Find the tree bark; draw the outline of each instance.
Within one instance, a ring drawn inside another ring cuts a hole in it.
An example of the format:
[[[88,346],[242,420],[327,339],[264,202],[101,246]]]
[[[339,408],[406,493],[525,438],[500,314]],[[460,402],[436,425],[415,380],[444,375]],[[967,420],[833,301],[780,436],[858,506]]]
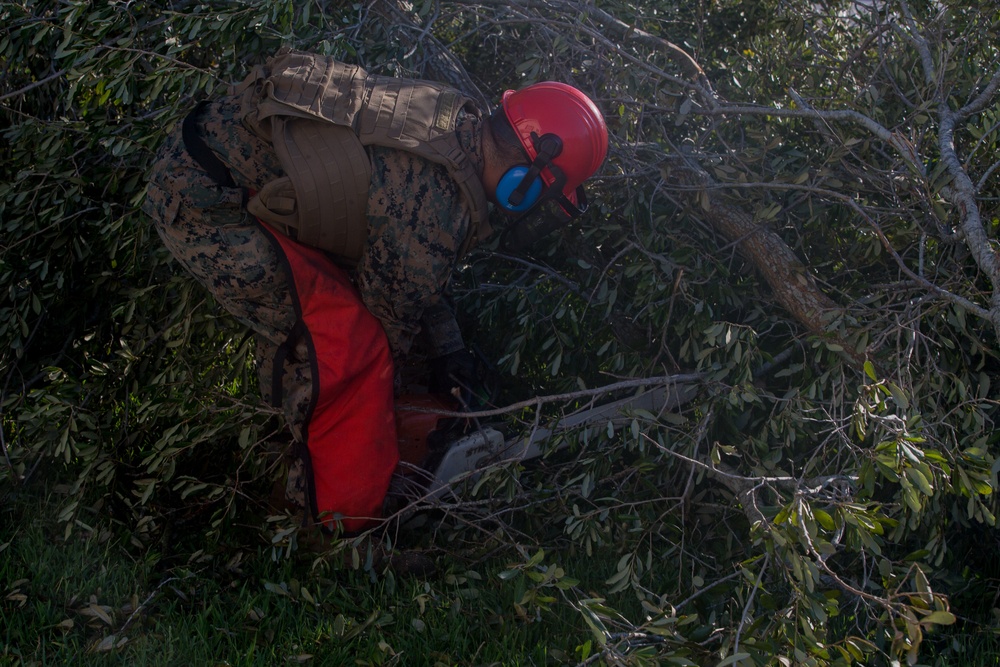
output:
[[[820,289],[815,279],[807,270],[804,264],[779,235],[755,222],[752,215],[744,209],[722,202],[719,197],[705,190],[691,189],[692,193],[700,192],[704,220],[738,250],[770,287],[776,300],[795,320],[812,333],[821,336],[842,347],[846,356],[859,368],[865,362],[865,355],[856,352],[853,345],[829,325],[845,309]],[[670,175],[673,180],[688,187],[709,184],[710,176],[700,169],[689,165],[671,168]]]
[[[770,286],[777,300],[793,317],[810,331],[817,334],[824,334],[831,317],[843,309],[838,304],[819,289],[814,278],[808,273],[800,260],[778,235],[754,222],[750,213],[734,206],[720,203],[709,197],[710,207],[705,213],[705,220],[729,241],[736,245],[744,257],[748,259]]]

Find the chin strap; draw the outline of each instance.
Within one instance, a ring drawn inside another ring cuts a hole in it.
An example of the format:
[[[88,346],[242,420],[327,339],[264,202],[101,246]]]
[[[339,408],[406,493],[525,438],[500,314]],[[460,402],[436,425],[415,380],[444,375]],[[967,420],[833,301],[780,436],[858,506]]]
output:
[[[565,195],[566,174],[551,161],[561,154],[563,147],[562,139],[554,133],[547,133],[540,136],[532,131],[531,139],[536,151],[536,156],[527,172],[507,200],[514,206],[520,205],[543,169],[548,169],[554,180],[539,197],[538,202],[521,216],[508,225],[501,238],[501,244],[505,249],[515,252],[525,251],[541,238],[564,226],[584,213],[590,207],[582,184],[575,189],[576,204]],[[547,212],[543,206],[546,201],[556,204],[554,210]]]
[[[544,207],[541,202],[532,209],[509,224],[502,234],[500,244],[507,251],[517,253],[526,251],[540,239],[570,223],[588,209],[587,199],[583,187],[579,186],[576,191],[577,205],[573,204],[568,198],[563,195],[547,197],[547,201],[555,206]]]
[[[511,205],[518,206],[523,202],[524,198],[534,182],[544,168],[548,167],[552,168],[551,161],[561,153],[563,147],[563,143],[560,137],[552,133],[548,133],[539,137],[536,132],[531,132],[531,139],[536,151],[536,156],[522,180],[508,198]]]

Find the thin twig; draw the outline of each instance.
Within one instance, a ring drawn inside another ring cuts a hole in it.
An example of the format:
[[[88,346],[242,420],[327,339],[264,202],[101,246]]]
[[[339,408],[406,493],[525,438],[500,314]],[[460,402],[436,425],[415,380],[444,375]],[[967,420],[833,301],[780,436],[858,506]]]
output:
[[[44,85],[62,76],[66,73],[65,68],[33,83],[11,92],[1,95],[0,96],[0,103],[8,99],[22,95],[36,88]]]
[[[2,452],[7,466],[10,472],[11,478],[15,486],[19,484],[20,480],[19,480],[12,462],[9,455],[8,449],[6,444],[5,433],[3,426],[2,419],[0,419],[0,449]]]
[[[740,640],[749,612],[757,591],[760,587],[761,583],[769,565],[770,553],[766,552],[764,558],[764,562],[742,612],[741,619],[735,635],[733,653],[738,653]]]
[[[692,384],[704,381],[704,376],[698,373],[691,373],[625,380],[600,387],[572,392],[536,397],[508,405],[501,408],[471,412],[429,410],[415,407],[400,406],[401,410],[417,412],[432,412],[441,416],[471,418],[491,417],[503,415],[529,408],[540,408],[547,403],[563,402],[598,396],[616,391],[654,386],[670,386],[682,384]]]
[[[733,579],[741,577],[742,575],[741,571],[737,571],[719,579],[708,585],[703,587],[698,591],[687,598],[674,607],[675,611],[679,611],[685,606],[702,595],[716,587]]]

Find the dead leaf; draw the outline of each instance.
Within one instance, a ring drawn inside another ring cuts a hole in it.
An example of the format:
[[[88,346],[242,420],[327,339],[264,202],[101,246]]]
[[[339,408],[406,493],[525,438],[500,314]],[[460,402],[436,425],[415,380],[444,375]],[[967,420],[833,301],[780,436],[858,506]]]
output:
[[[94,652],[107,652],[123,646],[129,641],[127,637],[123,637],[119,638],[117,635],[113,634],[103,638],[98,644],[91,649]]]
[[[99,619],[109,626],[113,625],[113,620],[109,613],[110,609],[93,603],[91,603],[88,607],[80,609],[79,613],[90,617]]]
[[[26,595],[16,591],[7,595],[5,599],[18,603],[18,607],[23,607],[27,599]]]

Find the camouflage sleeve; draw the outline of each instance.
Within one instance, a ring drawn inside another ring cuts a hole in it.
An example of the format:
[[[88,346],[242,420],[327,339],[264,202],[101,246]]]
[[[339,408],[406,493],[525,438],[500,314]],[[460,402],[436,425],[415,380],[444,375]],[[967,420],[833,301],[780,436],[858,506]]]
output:
[[[406,152],[374,147],[371,151],[373,169],[368,211],[369,235],[365,251],[357,270],[357,283],[366,306],[382,323],[397,362],[408,353],[415,335],[420,331],[422,318],[426,309],[436,303],[455,266],[458,251],[468,230],[469,213],[456,185],[443,167]]]
[[[164,243],[178,262],[206,288],[224,308],[260,335],[276,342],[283,341],[296,318],[285,271],[271,244],[242,207],[243,192],[240,188],[219,186],[189,153],[182,140],[182,127],[179,123],[167,136],[150,171],[143,211],[149,215]],[[269,151],[266,146],[249,135],[233,122],[224,105],[212,104],[201,116],[198,132],[210,143],[220,137],[244,153],[243,162],[257,164],[256,170],[263,175],[270,168],[272,174],[279,168],[268,160]],[[223,160],[231,164],[227,153],[222,153]]]

